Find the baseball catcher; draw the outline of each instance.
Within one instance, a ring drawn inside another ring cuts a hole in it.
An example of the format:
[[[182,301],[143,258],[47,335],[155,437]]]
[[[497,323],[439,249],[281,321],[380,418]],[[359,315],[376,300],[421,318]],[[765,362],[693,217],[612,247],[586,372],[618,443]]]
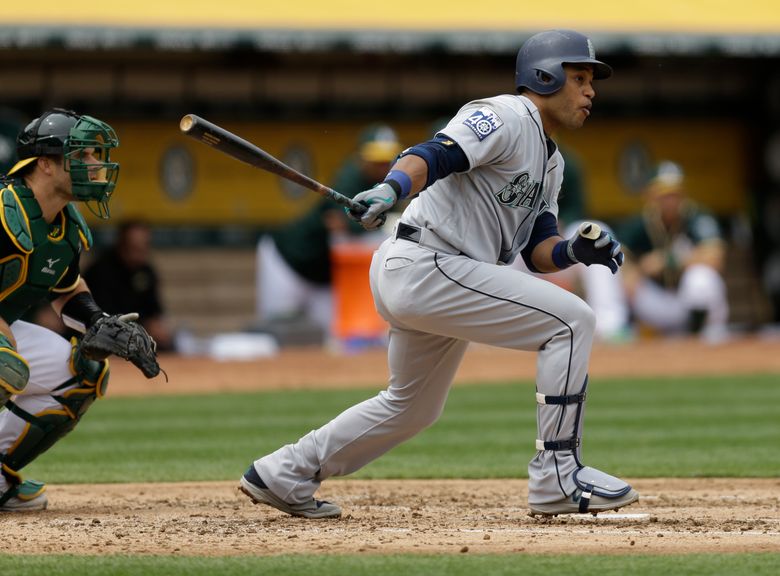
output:
[[[149,379],[159,374],[155,343],[137,322],[137,315],[109,316],[103,312],[93,299],[79,271],[80,254],[92,246],[92,233],[73,202],[83,202],[100,218],[109,218],[108,204],[116,185],[119,165],[109,157],[119,141],[112,127],[95,118],[59,108],[47,111],[24,128],[17,139],[18,161],[2,181],[0,215],[0,401],[5,408],[0,413],[0,511],[43,510],[47,505],[44,483],[23,479],[18,472],[73,429],[94,401],[105,394],[109,376],[108,355],[114,354],[132,362]],[[53,331],[22,319],[33,306],[47,300],[67,326],[84,335],[68,340]]]

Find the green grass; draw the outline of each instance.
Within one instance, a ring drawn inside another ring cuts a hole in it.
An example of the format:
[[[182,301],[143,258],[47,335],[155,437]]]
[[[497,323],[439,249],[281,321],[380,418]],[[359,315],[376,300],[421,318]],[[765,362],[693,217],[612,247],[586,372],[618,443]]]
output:
[[[132,557],[114,556],[94,557],[72,556],[0,556],[0,572],[19,575],[80,576],[85,574],[107,576],[211,576],[219,574],[234,576],[269,574],[276,576],[311,574],[319,576],[341,576],[345,574],[381,576],[421,576],[489,574],[493,576],[521,574],[525,576],[549,576],[554,574],[613,576],[655,576],[662,574],[693,576],[708,575],[751,576],[774,575],[780,562],[780,554],[747,554],[648,556],[596,556],[568,555],[564,556],[482,555],[415,556],[407,555],[383,556],[345,556],[311,555],[264,557],[188,558],[138,556]]]
[[[110,398],[97,402],[71,434],[25,469],[25,476],[56,483],[93,482],[229,480],[237,478],[253,459],[296,439],[353,404],[373,395],[375,391],[305,391],[193,396],[161,396],[141,398]],[[697,378],[609,380],[595,381],[590,387],[583,450],[585,463],[624,477],[780,476],[780,425],[777,418],[780,395],[777,375]],[[454,387],[440,422],[371,464],[352,477],[375,478],[524,477],[536,435],[533,386],[528,382]]]

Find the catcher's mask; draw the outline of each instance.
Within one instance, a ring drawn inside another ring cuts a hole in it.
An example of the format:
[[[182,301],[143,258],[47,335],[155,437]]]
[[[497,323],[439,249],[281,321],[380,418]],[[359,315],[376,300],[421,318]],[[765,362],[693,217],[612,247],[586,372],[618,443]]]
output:
[[[21,170],[41,156],[62,156],[65,170],[71,175],[72,193],[75,199],[86,203],[91,211],[100,218],[109,218],[108,203],[116,185],[119,169],[119,163],[110,161],[110,150],[118,146],[119,142],[115,132],[109,125],[95,118],[63,109],[56,108],[46,112],[26,126],[17,139],[17,153],[19,160],[8,173],[9,176]],[[94,160],[85,161],[85,149],[93,149]]]

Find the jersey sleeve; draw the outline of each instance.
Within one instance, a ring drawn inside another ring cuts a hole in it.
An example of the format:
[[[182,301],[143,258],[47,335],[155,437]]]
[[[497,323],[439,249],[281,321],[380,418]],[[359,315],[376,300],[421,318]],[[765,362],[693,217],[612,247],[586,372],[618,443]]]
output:
[[[439,133],[444,135],[451,139],[460,146],[469,162],[470,170],[482,165],[493,164],[500,162],[507,152],[515,148],[513,140],[521,136],[516,133],[519,126],[509,126],[508,123],[515,121],[515,114],[510,110],[478,101],[465,105]]]

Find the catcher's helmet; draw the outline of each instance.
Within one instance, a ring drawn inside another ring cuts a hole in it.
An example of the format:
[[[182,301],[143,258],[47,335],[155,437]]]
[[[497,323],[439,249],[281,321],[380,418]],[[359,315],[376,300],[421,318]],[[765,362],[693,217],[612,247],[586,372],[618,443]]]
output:
[[[595,50],[589,38],[577,32],[569,30],[551,30],[536,34],[527,40],[519,50],[516,63],[516,86],[519,92],[523,87],[542,95],[551,94],[561,89],[567,79],[562,64],[586,63],[592,65],[595,79],[606,79],[613,73],[611,67],[595,58]]]
[[[119,168],[118,162],[110,162],[110,150],[118,145],[118,139],[113,129],[102,121],[64,109],[55,108],[46,112],[28,124],[17,137],[17,155],[19,160],[8,173],[9,176],[18,172],[41,156],[64,156],[64,169],[70,173],[72,185],[72,193],[76,200],[85,202],[96,201],[98,205],[97,211],[90,206],[90,210],[102,218],[108,218],[108,202],[115,187]],[[93,149],[93,155],[98,161],[85,162],[80,152],[88,148]]]

